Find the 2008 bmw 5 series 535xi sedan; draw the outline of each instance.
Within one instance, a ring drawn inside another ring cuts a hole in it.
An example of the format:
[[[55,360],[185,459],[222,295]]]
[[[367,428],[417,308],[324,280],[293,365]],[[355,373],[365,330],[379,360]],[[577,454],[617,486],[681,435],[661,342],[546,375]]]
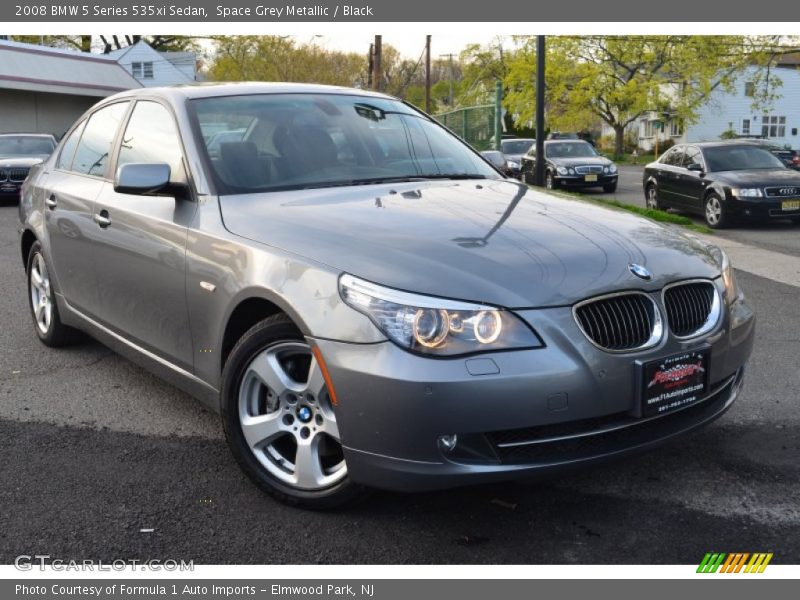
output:
[[[46,162],[33,168],[20,201],[21,245],[35,334],[48,346],[67,345],[80,329],[195,395],[220,412],[230,448],[245,472],[262,488],[283,501],[312,508],[334,507],[370,488],[421,490],[532,476],[638,451],[713,421],[735,402],[753,341],[754,319],[723,251],[631,214],[542,193],[502,176],[477,153],[417,109],[385,95],[341,88],[287,84],[228,84],[133,91],[110,97],[83,115]]]

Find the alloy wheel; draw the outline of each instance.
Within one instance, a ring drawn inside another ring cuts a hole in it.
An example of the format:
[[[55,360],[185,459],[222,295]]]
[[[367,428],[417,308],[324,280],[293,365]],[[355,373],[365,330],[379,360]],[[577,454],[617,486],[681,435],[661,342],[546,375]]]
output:
[[[654,185],[651,185],[647,190],[647,196],[646,200],[647,208],[658,211],[659,207],[657,195],[657,191]]]
[[[300,341],[287,341],[272,345],[255,355],[245,369],[239,390],[238,407],[240,426],[247,445],[260,464],[274,477],[284,483],[300,490],[315,491],[331,487],[345,478],[347,474],[337,423],[322,371],[308,344]]]
[[[719,224],[722,217],[722,206],[718,197],[712,194],[707,200],[705,209],[706,219],[709,225],[713,227]]]
[[[31,304],[34,315],[34,319],[39,330],[44,335],[48,334],[52,321],[53,305],[52,288],[50,282],[48,271],[42,255],[38,252],[34,257],[32,262],[30,274],[30,286]]]

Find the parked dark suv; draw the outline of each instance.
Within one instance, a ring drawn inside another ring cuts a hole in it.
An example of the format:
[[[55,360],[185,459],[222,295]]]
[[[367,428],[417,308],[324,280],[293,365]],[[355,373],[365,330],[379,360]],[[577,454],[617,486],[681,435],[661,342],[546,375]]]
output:
[[[30,168],[34,165],[46,159],[56,147],[56,140],[52,135],[44,134],[0,134],[0,199],[6,198],[19,199],[21,186],[28,175]]]

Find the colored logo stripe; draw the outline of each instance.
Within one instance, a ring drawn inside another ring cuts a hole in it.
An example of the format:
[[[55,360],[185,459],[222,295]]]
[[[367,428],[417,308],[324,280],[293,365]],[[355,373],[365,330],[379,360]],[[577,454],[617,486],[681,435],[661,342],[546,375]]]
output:
[[[736,573],[763,573],[773,556],[773,553],[733,553],[729,554],[723,553],[706,553],[703,559],[696,570],[697,573]]]

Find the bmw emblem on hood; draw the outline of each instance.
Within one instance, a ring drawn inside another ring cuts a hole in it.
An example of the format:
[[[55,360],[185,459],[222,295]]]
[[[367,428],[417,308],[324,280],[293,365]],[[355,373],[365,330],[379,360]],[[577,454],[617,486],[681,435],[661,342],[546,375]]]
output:
[[[650,280],[652,276],[651,272],[645,267],[635,263],[631,263],[628,267],[631,272],[636,276],[644,280]]]

